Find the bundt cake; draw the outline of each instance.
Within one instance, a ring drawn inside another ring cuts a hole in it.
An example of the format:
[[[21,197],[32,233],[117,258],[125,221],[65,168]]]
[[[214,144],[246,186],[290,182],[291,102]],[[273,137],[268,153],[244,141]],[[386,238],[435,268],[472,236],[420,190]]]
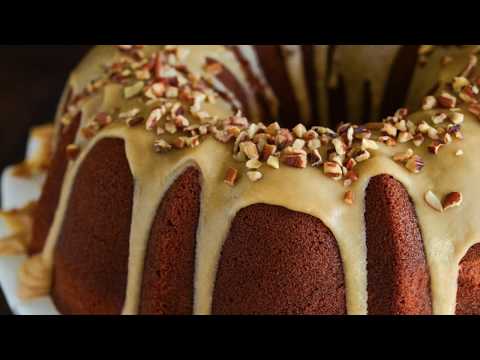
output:
[[[480,206],[479,167],[474,157],[480,138],[480,68],[477,57],[480,46],[411,46],[235,45],[159,46],[121,45],[95,47],[71,75],[58,109],[51,144],[44,145],[48,170],[40,197],[30,199],[24,208],[3,212],[3,218],[17,227],[0,243],[0,267],[4,259],[22,255],[15,296],[6,291],[10,302],[18,301],[32,314],[46,308],[61,314],[371,314],[480,314]],[[29,177],[29,161],[15,174],[9,169],[3,178]],[[34,308],[35,298],[52,304]]]

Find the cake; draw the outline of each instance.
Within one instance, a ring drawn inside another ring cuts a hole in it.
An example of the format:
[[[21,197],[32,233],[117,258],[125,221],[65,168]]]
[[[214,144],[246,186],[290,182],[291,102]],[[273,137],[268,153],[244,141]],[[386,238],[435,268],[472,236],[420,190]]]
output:
[[[46,179],[39,200],[3,217],[31,219],[22,223],[29,236],[10,238],[0,250],[5,256],[28,253],[18,275],[18,296],[25,301],[47,297],[61,314],[304,314],[338,315],[351,314],[389,315],[480,314],[480,227],[477,180],[480,170],[474,154],[480,137],[478,46],[413,46],[233,45],[161,46],[122,45],[95,47],[70,76],[56,116]]]

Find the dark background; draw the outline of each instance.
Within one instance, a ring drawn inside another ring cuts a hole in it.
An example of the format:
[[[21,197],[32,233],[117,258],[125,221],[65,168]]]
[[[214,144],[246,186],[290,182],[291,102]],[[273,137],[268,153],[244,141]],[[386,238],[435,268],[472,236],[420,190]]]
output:
[[[90,46],[82,45],[60,46],[43,46],[39,45],[33,46],[24,45],[18,46],[0,46],[0,172],[5,166],[22,161],[24,155],[26,142],[30,127],[34,125],[41,124],[53,121],[57,103],[62,93],[69,71],[73,69]],[[10,314],[8,309],[0,290],[0,314]]]

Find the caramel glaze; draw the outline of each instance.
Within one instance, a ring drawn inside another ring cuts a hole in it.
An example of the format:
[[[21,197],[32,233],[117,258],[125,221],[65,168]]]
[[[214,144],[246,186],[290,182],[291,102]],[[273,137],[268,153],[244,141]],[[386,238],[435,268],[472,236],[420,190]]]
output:
[[[60,133],[56,147],[50,163],[50,169],[39,200],[38,205],[35,210],[32,239],[29,249],[29,255],[39,253],[43,248],[50,228],[52,223],[59,200],[60,192],[68,162],[66,154],[66,147],[70,144],[74,142],[80,123],[81,117],[80,113],[66,129]]]

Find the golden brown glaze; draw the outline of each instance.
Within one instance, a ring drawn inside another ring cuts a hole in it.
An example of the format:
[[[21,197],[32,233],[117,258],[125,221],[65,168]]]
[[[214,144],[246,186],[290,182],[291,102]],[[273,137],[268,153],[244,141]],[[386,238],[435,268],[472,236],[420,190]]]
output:
[[[66,147],[70,144],[74,142],[80,123],[81,117],[80,113],[74,118],[73,122],[60,133],[58,142],[51,160],[47,178],[35,211],[33,228],[32,241],[29,247],[29,254],[36,254],[42,251],[51,226],[58,203],[62,184],[69,160],[66,155]]]

